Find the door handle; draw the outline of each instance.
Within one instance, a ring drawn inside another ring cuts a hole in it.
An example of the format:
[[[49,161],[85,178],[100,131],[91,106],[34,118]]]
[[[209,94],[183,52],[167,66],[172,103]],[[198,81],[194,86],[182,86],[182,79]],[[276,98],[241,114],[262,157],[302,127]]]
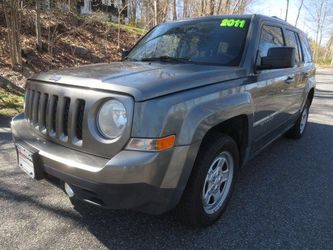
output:
[[[295,78],[290,76],[285,80],[285,83],[290,84],[294,82]]]

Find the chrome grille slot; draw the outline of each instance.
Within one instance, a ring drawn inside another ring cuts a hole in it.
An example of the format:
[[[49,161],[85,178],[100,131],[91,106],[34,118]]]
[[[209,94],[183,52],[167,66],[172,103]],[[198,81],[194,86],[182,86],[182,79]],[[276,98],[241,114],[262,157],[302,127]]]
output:
[[[50,129],[49,133],[51,136],[55,136],[56,134],[56,124],[57,112],[58,100],[58,96],[54,95],[53,94],[51,101],[50,110],[51,108],[50,119]]]
[[[75,135],[78,140],[82,140],[82,135],[83,119],[84,115],[85,101],[81,99],[78,99],[77,102],[76,112],[75,119]]]
[[[70,103],[70,99],[69,97],[65,97],[64,100],[63,117],[63,121],[62,126],[63,133],[67,138],[68,134],[68,121],[69,117]]]
[[[44,134],[46,131],[46,118],[48,102],[48,94],[45,93],[41,95],[40,105],[38,115],[38,120],[39,130],[43,132]]]
[[[38,117],[39,109],[40,99],[41,93],[39,92],[35,92],[33,101],[32,114],[32,124],[37,127],[38,125]]]
[[[31,92],[30,88],[29,90],[28,88],[25,93],[25,118],[28,119],[29,109],[30,108],[29,103]]]
[[[35,94],[35,91],[33,90],[31,90],[31,92],[29,96],[29,109],[28,118],[30,122],[32,122],[33,108],[33,102]]]

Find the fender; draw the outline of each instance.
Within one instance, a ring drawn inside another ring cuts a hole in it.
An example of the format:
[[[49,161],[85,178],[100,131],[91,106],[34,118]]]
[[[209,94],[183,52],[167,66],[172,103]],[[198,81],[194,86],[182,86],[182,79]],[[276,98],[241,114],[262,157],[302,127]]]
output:
[[[308,79],[304,88],[303,99],[302,105],[300,110],[303,110],[305,104],[309,94],[312,89],[316,90],[315,89],[316,85],[315,74],[315,70],[314,70],[310,73],[310,77]]]
[[[204,137],[210,129],[227,120],[242,115],[246,115],[248,119],[248,142],[252,141],[252,129],[254,109],[251,95],[247,92],[243,92],[221,97],[221,93],[215,93],[205,97],[205,101],[196,102],[198,105],[193,106],[186,116],[177,137],[178,143],[183,143],[189,146],[186,158],[183,161],[183,168],[177,184],[177,194],[175,198],[175,202],[178,203],[186,186],[193,169],[196,157],[200,148],[200,145]],[[244,162],[245,163],[249,157],[251,143],[249,143],[245,151]],[[167,178],[166,178],[161,186],[165,185]]]
[[[248,119],[249,129],[252,127],[253,120],[254,108],[251,96],[247,91],[243,93],[239,93],[226,96],[221,98],[220,93],[214,94],[206,101],[200,103],[191,109],[185,119],[180,130],[178,137],[178,142],[184,145],[191,144],[201,141],[209,130],[219,124],[231,118],[242,115],[247,115]],[[248,131],[249,136],[252,132]]]

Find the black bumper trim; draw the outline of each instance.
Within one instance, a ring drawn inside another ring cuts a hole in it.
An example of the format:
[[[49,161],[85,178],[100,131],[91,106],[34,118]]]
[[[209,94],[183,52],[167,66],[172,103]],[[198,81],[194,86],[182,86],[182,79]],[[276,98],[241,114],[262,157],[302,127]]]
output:
[[[44,165],[44,171],[49,175],[69,184],[75,192],[75,198],[99,205],[105,208],[116,209],[129,209],[144,212],[150,214],[161,214],[171,209],[176,206],[177,189],[165,189],[153,186],[145,183],[127,184],[112,184],[96,183],[63,173],[51,167]]]

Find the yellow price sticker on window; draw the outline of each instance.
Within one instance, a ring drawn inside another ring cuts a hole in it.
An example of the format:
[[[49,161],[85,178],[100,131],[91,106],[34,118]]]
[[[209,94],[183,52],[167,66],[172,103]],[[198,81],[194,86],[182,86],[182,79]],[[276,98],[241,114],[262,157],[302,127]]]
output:
[[[231,27],[240,28],[244,28],[246,24],[246,20],[242,19],[223,19],[220,25],[222,27]]]

